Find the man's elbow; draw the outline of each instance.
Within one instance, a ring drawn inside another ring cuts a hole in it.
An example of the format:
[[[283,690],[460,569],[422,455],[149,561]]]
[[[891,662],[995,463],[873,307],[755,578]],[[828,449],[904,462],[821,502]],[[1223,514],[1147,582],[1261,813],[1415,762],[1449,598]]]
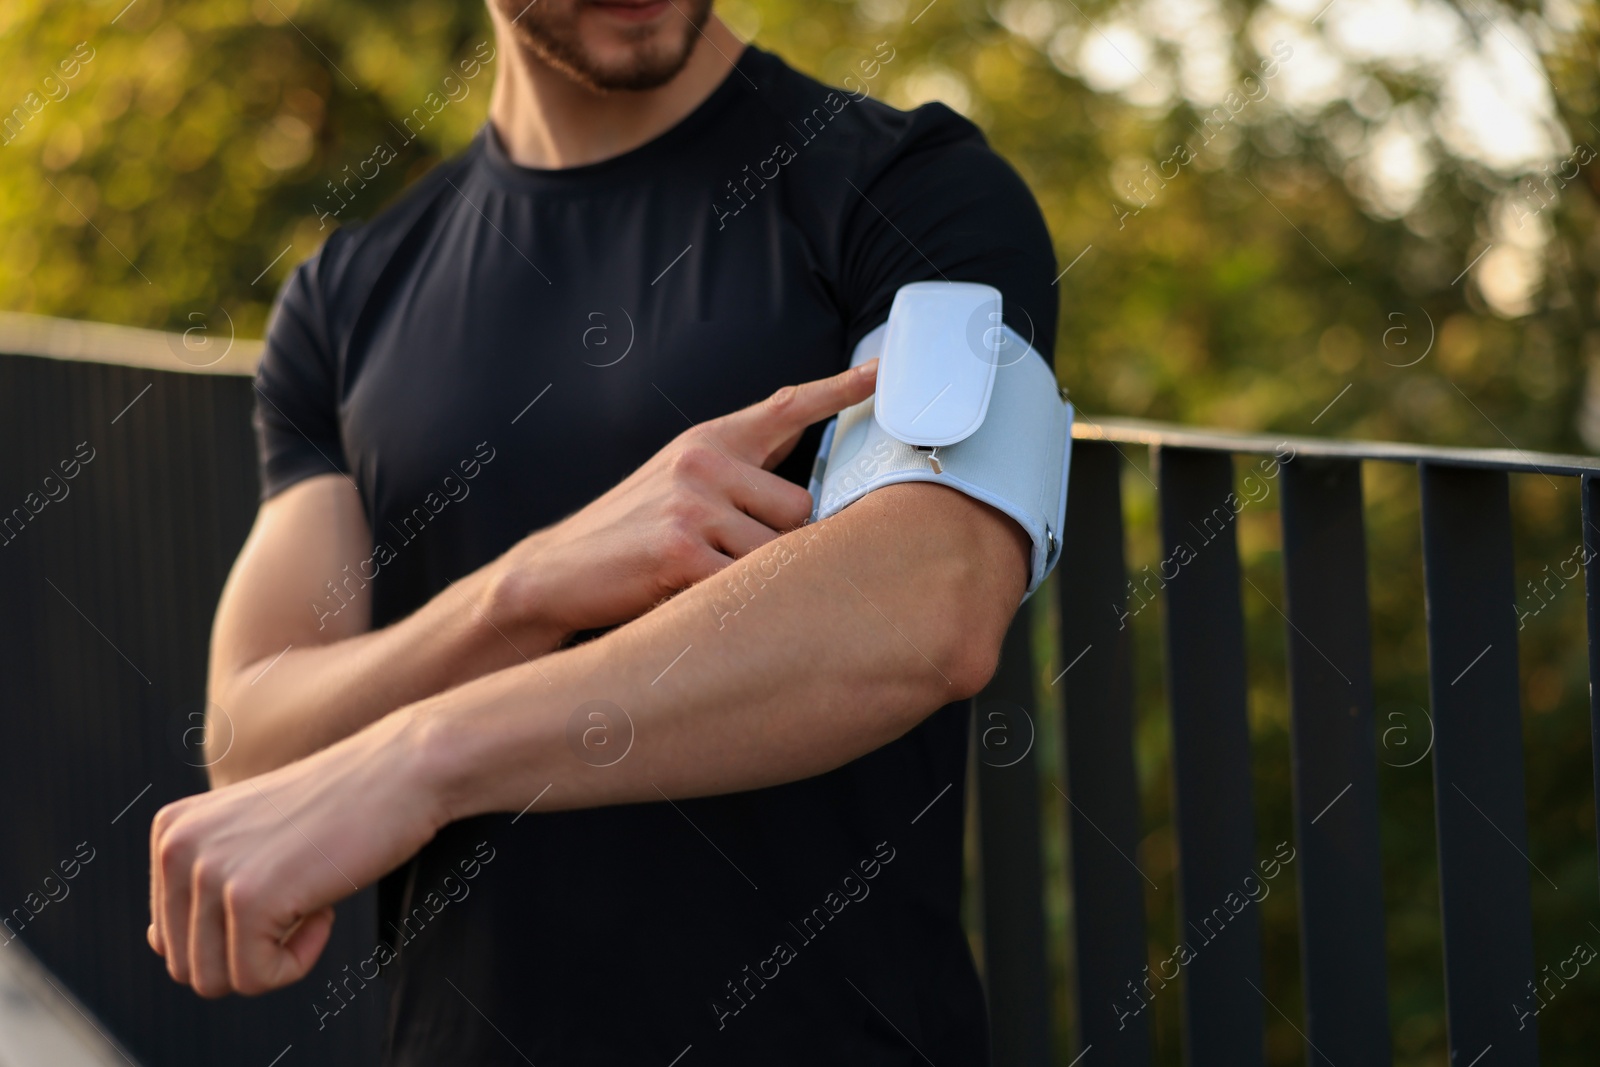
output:
[[[961,655],[953,659],[949,677],[953,700],[965,700],[977,695],[986,687],[997,671],[999,657],[997,640],[991,649],[989,641],[968,639],[965,643],[967,647]]]
[[[207,708],[203,720],[191,726],[183,733],[184,761],[205,771],[209,790],[216,790],[246,779],[266,768],[252,768],[248,744],[243,744],[232,716],[223,708],[237,705],[231,680],[220,682],[214,676],[207,688]]]
[[[971,599],[957,598],[943,605],[946,613],[945,632],[943,636],[945,671],[952,700],[964,700],[975,696],[987,686],[998,668],[1001,645],[1012,614],[989,611],[970,613]],[[973,614],[984,616],[975,621]]]
[[[963,700],[977,695],[988,685],[998,669],[1002,644],[1020,603],[1023,587],[1008,570],[990,567],[981,555],[953,558],[949,576],[938,584],[938,591],[928,606],[939,623],[939,647],[950,700]]]

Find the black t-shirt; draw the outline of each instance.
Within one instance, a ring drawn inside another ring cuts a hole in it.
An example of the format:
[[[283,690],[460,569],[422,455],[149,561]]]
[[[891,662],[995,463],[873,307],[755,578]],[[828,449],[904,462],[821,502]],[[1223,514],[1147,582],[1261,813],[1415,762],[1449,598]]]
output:
[[[575,511],[619,481],[689,425],[845,367],[855,343],[886,318],[895,290],[910,282],[943,278],[998,286],[1008,323],[1049,358],[1056,329],[1055,257],[1030,191],[969,123],[939,104],[901,113],[865,96],[823,86],[752,45],[700,108],[652,142],[604,162],[548,172],[514,165],[488,126],[463,155],[440,165],[368,225],[341,229],[284,286],[258,374],[257,417],[264,497],[312,475],[345,471],[359,488],[375,539],[373,557],[352,571],[372,584],[374,627],[394,622],[530,533]],[[392,991],[385,1060],[391,1065],[711,1065],[922,1064],[924,1054],[945,1067],[987,1063],[985,1004],[959,919],[967,705],[945,707],[903,738],[830,773],[782,786],[723,796],[555,813],[486,816],[453,824],[381,886],[382,948],[350,971],[370,977],[380,965]],[[780,471],[804,485],[819,434],[814,430]],[[895,53],[884,43],[862,69],[879,77]]]

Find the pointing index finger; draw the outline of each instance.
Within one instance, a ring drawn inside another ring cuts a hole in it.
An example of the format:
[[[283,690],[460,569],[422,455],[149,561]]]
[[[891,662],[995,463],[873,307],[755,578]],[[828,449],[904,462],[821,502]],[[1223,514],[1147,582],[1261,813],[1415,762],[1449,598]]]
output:
[[[735,430],[748,444],[751,451],[750,460],[770,469],[787,457],[807,427],[871,396],[875,388],[878,360],[874,358],[859,366],[830,377],[780,389],[766,400],[729,416]]]

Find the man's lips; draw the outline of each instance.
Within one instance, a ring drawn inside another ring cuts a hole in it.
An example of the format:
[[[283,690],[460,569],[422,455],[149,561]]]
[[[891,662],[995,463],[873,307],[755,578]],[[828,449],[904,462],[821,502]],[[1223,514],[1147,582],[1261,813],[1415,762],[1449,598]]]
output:
[[[618,19],[634,22],[646,21],[658,17],[670,9],[669,0],[590,0],[590,6]]]

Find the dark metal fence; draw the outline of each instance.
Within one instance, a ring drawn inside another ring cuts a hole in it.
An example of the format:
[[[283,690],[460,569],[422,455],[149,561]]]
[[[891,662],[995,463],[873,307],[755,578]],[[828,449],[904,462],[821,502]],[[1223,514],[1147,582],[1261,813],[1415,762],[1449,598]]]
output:
[[[253,517],[257,487],[249,425],[251,383],[248,378],[5,355],[0,362],[0,725],[0,917],[141,1063],[148,1065],[231,1065],[265,1067],[292,1044],[279,1066],[375,1064],[381,1003],[358,1002],[319,1032],[311,1002],[339,966],[371,950],[371,903],[361,898],[342,909],[318,974],[297,986],[259,999],[206,1002],[172,982],[146,943],[149,819],[162,804],[205,787],[198,740],[210,619],[224,578]]]
[[[1158,485],[1163,561],[1182,569],[1163,588],[1180,929],[1203,949],[1182,967],[1184,1062],[1202,1067],[1247,1067],[1265,1062],[1262,939],[1257,908],[1216,913],[1260,862],[1255,846],[1239,557],[1227,499],[1235,490],[1235,455],[1294,456],[1280,465],[1295,836],[1307,1063],[1364,1066],[1391,1063],[1361,462],[1375,460],[1417,464],[1420,472],[1436,820],[1450,1056],[1453,1064],[1536,1065],[1537,1025],[1506,1009],[1525,1000],[1535,978],[1529,865],[1526,821],[1508,472],[1581,478],[1586,559],[1600,549],[1600,458],[1212,433],[1125,419],[1077,426],[1063,552],[1054,588],[1061,608],[1055,662],[1063,671],[1074,982],[1078,1033],[1068,1060],[1101,1067],[1146,1067],[1153,1062],[1150,1013],[1118,1010],[1168,983],[1148,967],[1143,876],[1134,862],[1141,836],[1135,764],[1132,669],[1120,478],[1127,446],[1149,447]],[[1024,764],[980,770],[987,958],[998,1067],[1051,1063],[1049,1020],[1037,997],[1045,971],[1038,869],[1037,775]],[[1035,673],[1020,615],[994,690],[1031,695]],[[1591,684],[1600,662],[1600,579],[1588,569]],[[1600,724],[1600,705],[1591,686],[1592,723]]]
[[[169,981],[145,943],[148,819],[159,805],[203,786],[197,738],[209,620],[228,567],[246,534],[256,499],[248,378],[0,355],[0,668],[5,704],[0,759],[0,905],[23,940],[136,1057],[148,1064],[275,1064],[358,1064],[374,1062],[382,1002],[376,995],[318,1029],[312,1003],[325,980],[369,938],[372,902],[363,896],[344,908],[319,971],[305,983],[260,999],[204,1003]],[[1438,839],[1451,1062],[1468,1067],[1493,1048],[1493,1067],[1536,1063],[1536,1030],[1505,1010],[1534,978],[1528,869],[1507,859],[1506,843],[1527,853],[1507,471],[1582,477],[1586,548],[1597,552],[1595,459],[1289,438],[1294,459],[1282,463],[1282,514],[1307,1061],[1349,1067],[1390,1063],[1361,461],[1417,463],[1421,474]],[[1150,1014],[1117,1011],[1149,973],[1134,750],[1134,703],[1121,485],[1124,447],[1150,447],[1159,484],[1164,555],[1181,559],[1182,577],[1164,588],[1181,926],[1204,937],[1216,909],[1260,863],[1255,848],[1239,563],[1234,526],[1216,513],[1234,488],[1232,456],[1280,453],[1283,438],[1203,433],[1126,421],[1078,425],[1062,563],[1053,583],[1062,621],[1053,634],[1065,703],[1064,744],[1077,1031],[1069,1062],[1102,1067],[1152,1063]],[[998,1067],[1052,1063],[1051,975],[1042,891],[1040,779],[1032,754],[1002,766],[984,760],[978,794],[983,942]],[[1264,1063],[1261,920],[1247,907],[1183,972],[1186,1062],[1233,1067]],[[1026,612],[1006,641],[1001,670],[983,699],[1030,705],[1035,673]],[[77,859],[68,894],[37,909],[43,878]],[[1600,593],[1588,576],[1592,673]],[[1197,534],[1206,548],[1182,555]]]

